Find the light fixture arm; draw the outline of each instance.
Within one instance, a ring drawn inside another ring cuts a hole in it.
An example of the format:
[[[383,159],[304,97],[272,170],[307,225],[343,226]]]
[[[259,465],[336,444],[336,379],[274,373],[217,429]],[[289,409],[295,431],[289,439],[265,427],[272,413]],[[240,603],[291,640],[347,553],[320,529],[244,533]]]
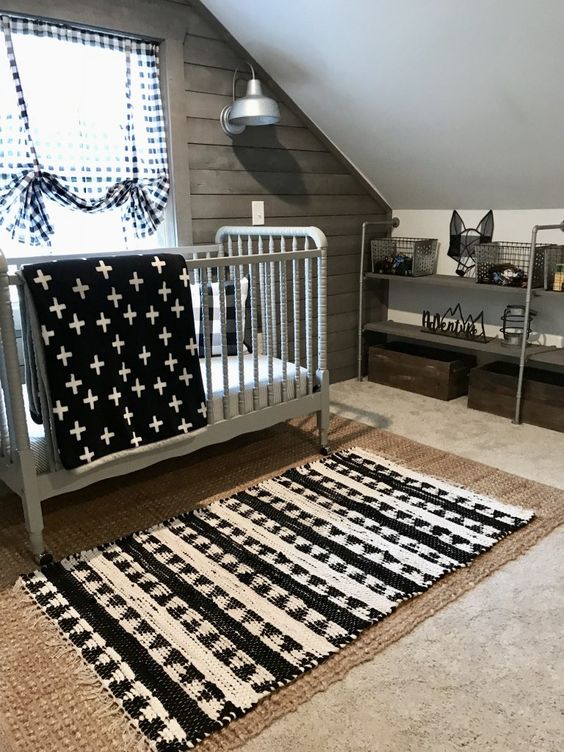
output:
[[[235,69],[233,76],[232,89],[232,102],[234,103],[236,99],[236,84],[239,79],[238,76],[240,69],[238,65]],[[248,65],[251,72],[251,76],[254,80],[256,77],[254,68],[249,61],[245,61],[245,64]]]

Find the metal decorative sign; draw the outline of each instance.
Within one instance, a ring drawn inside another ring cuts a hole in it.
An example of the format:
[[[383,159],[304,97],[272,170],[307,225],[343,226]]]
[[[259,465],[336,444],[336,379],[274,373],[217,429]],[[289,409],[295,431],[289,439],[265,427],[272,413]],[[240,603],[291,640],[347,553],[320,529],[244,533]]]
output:
[[[485,332],[484,323],[484,313],[482,310],[479,315],[475,317],[470,314],[465,317],[459,302],[453,309],[449,307],[443,315],[438,313],[432,314],[426,310],[422,313],[422,331],[434,333],[435,334],[484,343],[489,342]]]

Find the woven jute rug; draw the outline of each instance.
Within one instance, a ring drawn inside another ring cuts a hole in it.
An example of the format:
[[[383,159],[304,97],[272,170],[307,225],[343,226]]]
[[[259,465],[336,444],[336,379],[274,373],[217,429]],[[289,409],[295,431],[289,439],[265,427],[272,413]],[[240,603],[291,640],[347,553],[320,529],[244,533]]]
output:
[[[0,749],[12,752],[29,749],[98,752],[148,748],[79,658],[71,652],[51,623],[34,607],[27,596],[12,586],[20,574],[33,568],[26,546],[18,499],[9,497],[0,500]],[[233,749],[364,661],[405,634],[503,564],[521,554],[564,521],[564,491],[551,488],[343,419],[333,418],[331,439],[332,449],[355,445],[371,450],[404,466],[535,512],[534,520],[479,557],[471,566],[448,575],[423,594],[401,605],[393,614],[360,635],[358,639],[291,684],[267,697],[257,708],[200,744],[197,749],[207,752]],[[259,480],[317,457],[317,443],[313,420],[300,420],[177,460],[46,503],[46,539],[56,558],[109,541],[229,494]]]

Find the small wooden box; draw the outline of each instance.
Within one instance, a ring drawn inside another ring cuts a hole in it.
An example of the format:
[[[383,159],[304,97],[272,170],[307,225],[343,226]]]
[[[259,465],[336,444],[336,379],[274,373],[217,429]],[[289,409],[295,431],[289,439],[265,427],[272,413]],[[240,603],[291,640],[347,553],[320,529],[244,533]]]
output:
[[[558,431],[564,432],[564,374],[526,367],[522,393],[521,418],[523,422]],[[494,362],[475,368],[471,371],[468,402],[468,407],[509,418],[514,418],[518,373],[518,366],[512,363]]]
[[[368,380],[443,400],[450,400],[467,393],[469,373],[476,361],[474,357],[410,343],[394,342],[369,348],[368,369]]]

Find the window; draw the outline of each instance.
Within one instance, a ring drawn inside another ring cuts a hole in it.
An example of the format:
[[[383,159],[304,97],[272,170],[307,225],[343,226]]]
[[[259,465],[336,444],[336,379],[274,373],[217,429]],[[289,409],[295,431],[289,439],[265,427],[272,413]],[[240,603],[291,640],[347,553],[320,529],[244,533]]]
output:
[[[11,255],[31,246],[51,246],[57,250],[114,250],[168,245],[162,222],[168,197],[169,182],[164,121],[159,82],[158,43],[132,39],[34,20],[1,16],[0,43],[0,246]]]

